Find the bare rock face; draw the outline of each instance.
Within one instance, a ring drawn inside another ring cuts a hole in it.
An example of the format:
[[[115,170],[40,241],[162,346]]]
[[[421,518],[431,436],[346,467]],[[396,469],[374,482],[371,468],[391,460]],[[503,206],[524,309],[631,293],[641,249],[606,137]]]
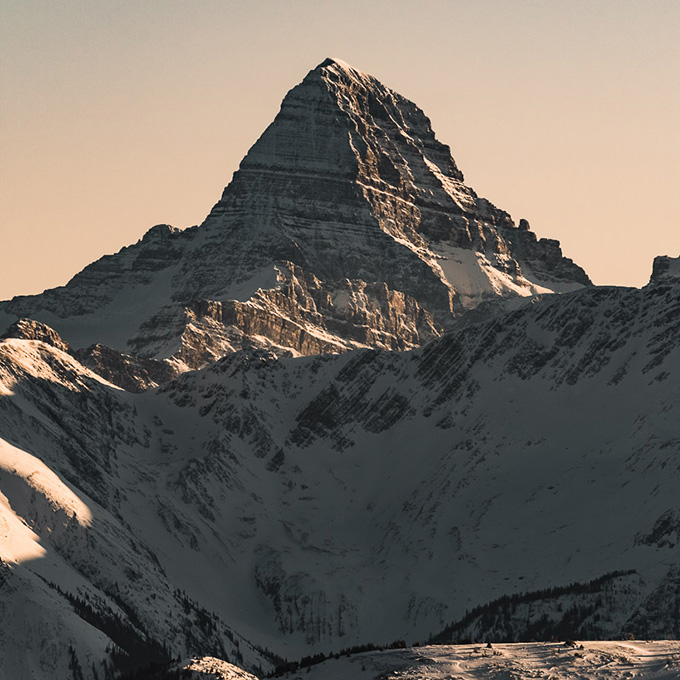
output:
[[[571,290],[591,283],[582,269],[563,256],[556,240],[537,239],[525,219],[517,227],[511,217],[467,187],[448,147],[437,140],[427,117],[416,105],[369,76],[340,61],[326,59],[285,96],[279,114],[247,154],[224,193],[201,226],[182,231],[163,224],[152,228],[138,243],[89,265],[65,286],[0,304],[0,324],[21,315],[39,319],[54,327],[77,348],[100,343],[145,358],[170,361],[177,371],[198,368],[240,348],[262,347],[286,356],[339,352],[359,347],[409,350],[443,333],[462,312],[490,300]]]
[[[670,277],[680,277],[680,257],[674,258],[667,256],[657,256],[653,262],[653,267],[650,282],[651,283]]]
[[[59,334],[47,325],[31,319],[23,318],[14,322],[0,338],[5,339],[11,338],[33,340],[38,340],[65,352],[70,352],[70,347],[59,335]]]
[[[167,362],[136,357],[119,352],[105,345],[96,344],[84,349],[75,351],[74,356],[85,366],[112,383],[130,392],[137,393],[166,382],[176,377],[180,373],[174,366]]]

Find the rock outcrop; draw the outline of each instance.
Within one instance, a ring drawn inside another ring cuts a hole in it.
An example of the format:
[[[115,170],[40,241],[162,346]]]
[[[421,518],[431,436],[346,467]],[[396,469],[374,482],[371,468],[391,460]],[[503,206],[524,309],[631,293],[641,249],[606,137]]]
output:
[[[120,352],[102,344],[96,344],[84,349],[76,350],[73,354],[82,364],[112,383],[130,392],[137,393],[169,381],[179,375],[178,368],[169,362],[132,356]]]
[[[11,324],[4,334],[0,335],[0,339],[7,339],[11,338],[33,340],[38,340],[58,349],[65,352],[70,352],[70,345],[64,341],[56,331],[43,323],[26,318],[22,318]]]
[[[667,256],[659,256],[654,259],[652,273],[650,280],[650,282],[654,282],[664,278],[673,277],[680,277],[680,257],[674,258]]]

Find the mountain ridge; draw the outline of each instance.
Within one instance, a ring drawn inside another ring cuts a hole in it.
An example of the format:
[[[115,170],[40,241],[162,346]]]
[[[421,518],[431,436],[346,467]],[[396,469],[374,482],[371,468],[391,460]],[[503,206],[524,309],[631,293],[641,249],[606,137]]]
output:
[[[624,622],[641,635],[672,636],[678,543],[676,514],[677,388],[680,289],[676,277],[660,277],[643,289],[593,288],[537,299],[531,304],[456,328],[424,347],[401,353],[366,348],[340,355],[285,358],[263,349],[237,352],[150,391],[132,395],[105,382],[55,346],[36,340],[8,339],[0,342],[0,428],[12,449],[3,448],[0,481],[12,513],[39,537],[43,557],[16,563],[6,576],[19,593],[27,579],[44,574],[64,591],[111,603],[112,592],[152,635],[179,651],[211,653],[209,629],[189,640],[163,617],[179,615],[189,597],[192,612],[209,611],[217,630],[229,630],[227,661],[240,649],[248,669],[269,665],[263,647],[287,658],[374,641],[424,638],[473,608],[502,596],[586,582],[609,572],[636,570],[634,578],[614,581],[607,594],[611,616],[598,621],[598,636],[621,637]],[[71,497],[37,486],[34,457],[72,488],[96,520],[89,528],[73,521],[58,532],[53,515]],[[88,649],[74,619],[68,626],[82,658],[102,659],[102,647]],[[84,539],[89,547],[87,561],[77,552]],[[24,638],[36,639],[28,616]],[[8,474],[26,480],[8,486]],[[62,596],[47,588],[56,605]]]

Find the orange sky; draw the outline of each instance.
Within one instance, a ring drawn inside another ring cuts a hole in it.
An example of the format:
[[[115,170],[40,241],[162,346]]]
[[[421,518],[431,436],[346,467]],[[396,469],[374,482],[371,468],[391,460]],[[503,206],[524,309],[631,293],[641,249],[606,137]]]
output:
[[[273,118],[286,91],[327,56],[340,57],[415,101],[431,118],[438,138],[451,146],[454,157],[471,187],[516,218],[526,217],[538,235],[560,239],[565,254],[581,264],[597,284],[644,285],[656,254],[680,255],[680,2],[676,0],[468,0],[333,2],[322,0],[161,0],[2,0],[0,15],[0,300],[62,284],[93,259],[136,241],[152,225],[163,222],[183,227],[202,222],[247,150]]]

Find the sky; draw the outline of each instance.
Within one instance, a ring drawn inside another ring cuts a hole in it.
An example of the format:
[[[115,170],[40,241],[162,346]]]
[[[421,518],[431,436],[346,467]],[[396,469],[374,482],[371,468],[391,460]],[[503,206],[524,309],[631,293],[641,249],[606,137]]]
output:
[[[137,241],[149,227],[162,222],[185,228],[203,221],[245,154],[274,117],[286,92],[327,56],[341,58],[417,103],[429,116],[438,139],[450,145],[454,159],[475,191],[518,219],[525,217],[539,237],[558,238],[566,255],[582,265],[596,284],[642,286],[648,281],[654,255],[680,256],[680,0],[421,0],[328,1],[324,0],[0,0],[0,300],[64,284],[89,262]]]

